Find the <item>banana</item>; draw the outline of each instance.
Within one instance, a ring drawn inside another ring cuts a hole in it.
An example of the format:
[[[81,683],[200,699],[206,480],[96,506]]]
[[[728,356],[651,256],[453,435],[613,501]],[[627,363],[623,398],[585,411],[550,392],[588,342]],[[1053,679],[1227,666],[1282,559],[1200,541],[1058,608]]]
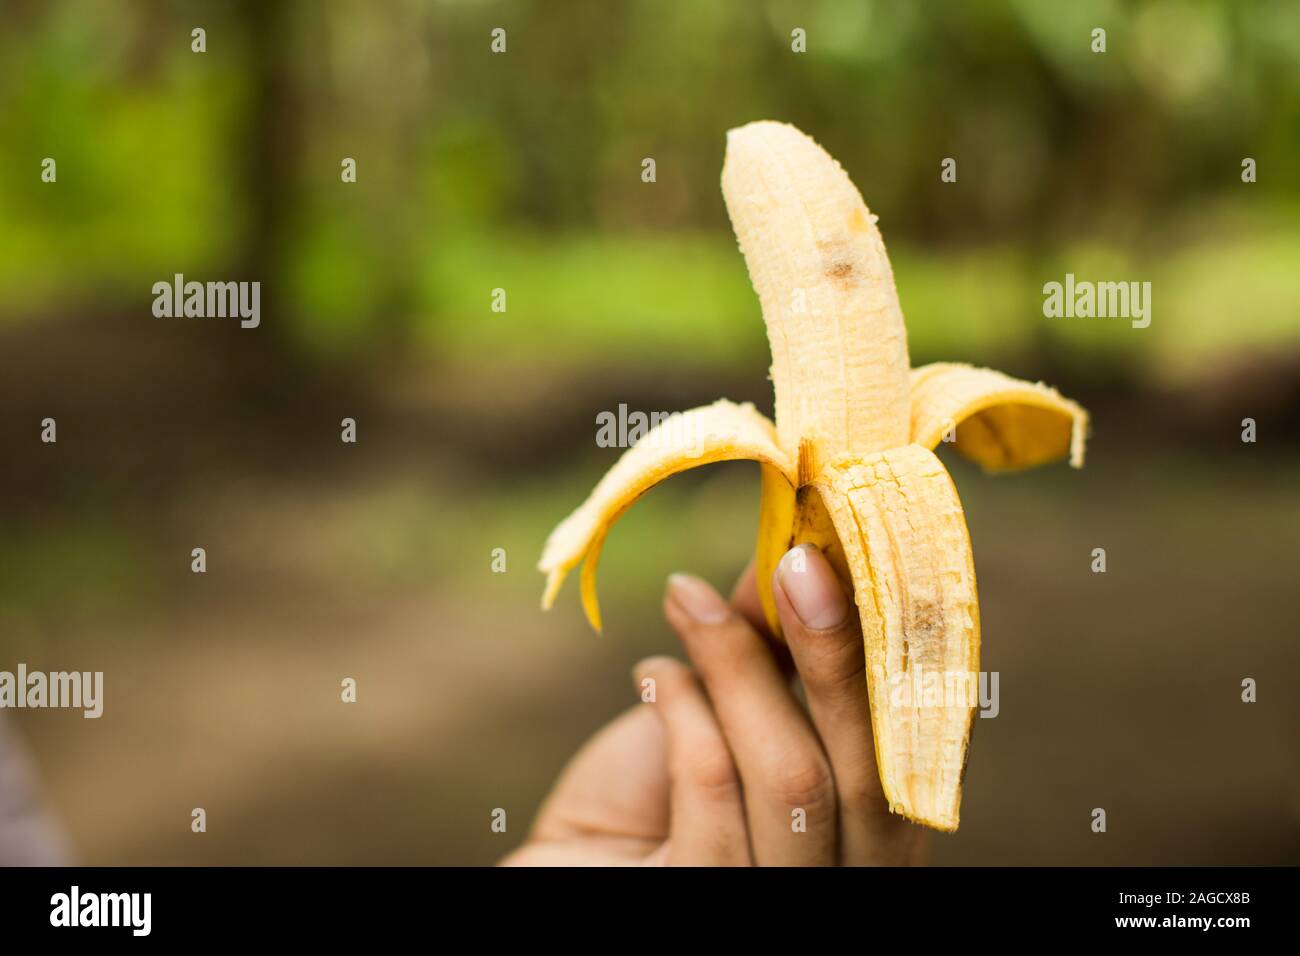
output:
[[[1088,419],[1085,409],[1043,384],[1021,381],[992,370],[947,362],[911,369],[904,322],[890,265],[876,221],[842,167],[807,135],[789,125],[762,120],[729,132],[722,176],[724,198],[764,316],[772,358],[775,423],[747,405],[721,401],[671,417],[625,453],[584,502],[548,538],[538,567],[548,578],[542,605],[550,608],[568,572],[582,561],[582,605],[593,628],[601,627],[595,580],[600,551],[610,526],[641,494],[675,473],[715,461],[745,459],[759,461],[762,480],[756,562],[761,603],[774,635],[781,633],[772,591],[772,573],[783,552],[801,542],[821,547],[855,601],[861,622],[876,758],[883,790],[892,811],[940,831],[956,830],[978,678],[980,635],[975,573],[964,513],[951,478],[933,450],[942,440],[990,472],[1020,469],[1067,457],[1073,467],[1082,467]]]

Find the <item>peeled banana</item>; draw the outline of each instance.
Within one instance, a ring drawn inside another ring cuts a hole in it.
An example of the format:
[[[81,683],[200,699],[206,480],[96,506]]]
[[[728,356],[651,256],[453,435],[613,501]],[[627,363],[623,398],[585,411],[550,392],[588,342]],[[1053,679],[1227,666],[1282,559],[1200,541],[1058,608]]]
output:
[[[952,480],[933,450],[942,440],[989,471],[1019,469],[1062,458],[1081,468],[1088,420],[1086,411],[1051,388],[965,365],[942,363],[911,369],[904,322],[886,249],[873,216],[841,166],[809,137],[790,125],[762,120],[728,132],[722,179],[725,201],[762,310],[772,355],[775,424],[750,406],[721,401],[674,416],[627,451],[583,503],[551,533],[538,566],[548,577],[542,604],[549,609],[568,571],[585,559],[580,581],[582,605],[593,628],[602,626],[594,581],[601,548],[610,526],[644,492],[672,474],[717,460],[750,459],[761,463],[761,503],[756,561],[761,602],[773,633],[781,631],[772,592],[772,574],[781,556],[797,543],[811,542],[822,548],[855,600],[861,621],[878,772],[892,811],[938,830],[955,831],[975,700],[972,692],[946,693],[954,686],[970,689],[978,679],[980,632],[975,578],[965,517]]]

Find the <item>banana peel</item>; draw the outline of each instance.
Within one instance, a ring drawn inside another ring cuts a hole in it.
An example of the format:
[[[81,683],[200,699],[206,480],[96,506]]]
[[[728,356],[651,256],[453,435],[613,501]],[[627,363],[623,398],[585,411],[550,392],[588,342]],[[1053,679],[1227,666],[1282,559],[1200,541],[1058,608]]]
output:
[[[759,596],[773,634],[781,633],[771,586],[774,567],[788,549],[805,541],[820,546],[853,598],[861,621],[876,759],[883,790],[892,811],[937,830],[956,830],[979,671],[980,631],[975,577],[966,519],[952,480],[933,450],[942,440],[990,472],[1020,469],[1067,457],[1073,467],[1082,467],[1088,419],[1085,409],[1046,386],[963,364],[939,363],[911,369],[904,322],[886,249],[873,217],[842,167],[810,138],[791,125],[762,121],[729,131],[722,180],[725,201],[762,310],[772,355],[775,423],[749,406],[722,401],[673,416],[624,453],[583,504],[551,532],[538,567],[548,576],[542,606],[550,608],[568,572],[582,561],[581,601],[592,627],[601,630],[595,571],[608,529],[639,496],[670,475],[715,461],[749,459],[761,464],[761,498],[756,560]]]

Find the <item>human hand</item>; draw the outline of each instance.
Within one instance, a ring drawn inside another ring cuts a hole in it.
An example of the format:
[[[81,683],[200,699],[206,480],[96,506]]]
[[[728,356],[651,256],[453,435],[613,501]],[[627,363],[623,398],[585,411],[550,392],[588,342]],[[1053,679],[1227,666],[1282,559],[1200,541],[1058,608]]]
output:
[[[752,569],[743,576],[728,604],[701,578],[673,574],[664,602],[665,616],[680,638],[692,665],[663,656],[643,660],[633,672],[639,688],[653,680],[654,700],[624,713],[601,731],[573,758],[546,802],[526,843],[502,862],[513,865],[900,865],[919,862],[924,831],[889,811],[877,776],[859,620],[826,558],[811,545],[787,552],[774,574],[774,590],[786,644],[774,641],[763,622]],[[793,675],[803,684],[806,708],[795,693]]]

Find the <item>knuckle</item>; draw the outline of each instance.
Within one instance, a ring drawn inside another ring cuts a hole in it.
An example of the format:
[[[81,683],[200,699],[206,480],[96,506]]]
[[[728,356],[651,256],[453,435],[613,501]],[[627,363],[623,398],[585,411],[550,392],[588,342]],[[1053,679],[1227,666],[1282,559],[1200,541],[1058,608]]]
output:
[[[683,748],[680,761],[683,779],[693,788],[721,797],[730,797],[739,790],[739,779],[736,768],[726,747],[721,741],[700,740],[691,742]]]
[[[817,809],[826,809],[834,805],[835,797],[833,775],[825,758],[817,757],[801,757],[796,760],[783,761],[772,768],[769,775],[771,795],[777,800],[792,807],[801,807],[810,811]]]

